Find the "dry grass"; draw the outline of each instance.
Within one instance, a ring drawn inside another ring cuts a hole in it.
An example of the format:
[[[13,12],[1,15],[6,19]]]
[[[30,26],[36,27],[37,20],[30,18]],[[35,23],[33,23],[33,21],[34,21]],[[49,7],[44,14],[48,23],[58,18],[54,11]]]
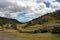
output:
[[[19,38],[25,38],[27,40],[60,40],[60,36],[51,34],[49,33],[41,33],[35,34],[23,33],[4,33],[11,36],[21,37]]]
[[[30,30],[34,30],[38,29],[43,25],[35,24],[37,25],[29,26],[26,28],[24,29]]]
[[[18,30],[10,29],[5,29],[4,32],[16,33],[17,31]]]

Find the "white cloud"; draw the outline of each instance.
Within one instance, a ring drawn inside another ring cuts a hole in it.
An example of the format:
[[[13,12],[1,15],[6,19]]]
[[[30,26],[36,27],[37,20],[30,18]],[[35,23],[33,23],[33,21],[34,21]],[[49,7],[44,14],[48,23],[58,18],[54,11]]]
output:
[[[60,2],[58,2],[55,0],[0,0],[0,16],[2,17],[13,18],[17,19],[17,20],[21,21],[25,19],[28,19],[24,21],[31,20],[33,20],[31,19],[36,18],[43,15],[47,13],[54,12],[52,11],[59,10],[60,8]],[[21,12],[25,12],[25,17],[19,17],[17,15]],[[49,2],[50,3],[50,7],[49,8],[45,6],[47,5],[43,2]],[[19,18],[18,19],[16,18],[18,17]]]
[[[60,4],[59,6],[60,3],[56,2],[52,2],[54,3],[51,3],[51,9],[60,9]]]

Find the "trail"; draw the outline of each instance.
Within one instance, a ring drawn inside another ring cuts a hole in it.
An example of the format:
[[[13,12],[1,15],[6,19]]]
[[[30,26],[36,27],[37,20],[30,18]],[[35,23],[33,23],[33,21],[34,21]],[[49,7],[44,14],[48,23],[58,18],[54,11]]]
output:
[[[19,38],[17,37],[11,36],[4,34],[0,34],[0,40],[23,40],[23,38]]]

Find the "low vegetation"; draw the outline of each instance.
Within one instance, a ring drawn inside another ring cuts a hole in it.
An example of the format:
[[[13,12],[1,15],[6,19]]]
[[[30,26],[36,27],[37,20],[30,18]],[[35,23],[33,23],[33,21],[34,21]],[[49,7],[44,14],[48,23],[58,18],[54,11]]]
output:
[[[17,21],[18,20],[5,18],[0,17],[0,29],[1,33],[2,31],[5,32],[10,35],[18,36],[24,38],[26,38],[28,40],[60,40],[60,36],[58,38],[58,35],[60,35],[60,14],[60,10],[57,10],[57,11],[50,13],[46,14],[42,16],[32,20],[26,23],[22,23]],[[24,36],[23,37],[23,35],[24,35]]]
[[[60,40],[60,33],[59,35],[48,33],[39,33],[35,34],[25,33],[17,33],[19,32],[13,33],[1,32],[0,34],[5,34],[16,37],[23,38],[25,39],[23,40]]]

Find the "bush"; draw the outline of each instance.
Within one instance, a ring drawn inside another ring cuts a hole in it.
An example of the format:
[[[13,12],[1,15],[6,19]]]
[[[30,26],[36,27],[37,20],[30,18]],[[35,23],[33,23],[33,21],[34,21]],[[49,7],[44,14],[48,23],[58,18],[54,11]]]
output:
[[[51,27],[47,30],[51,33],[56,34],[60,33],[60,25],[58,24],[57,24],[50,26]]]

